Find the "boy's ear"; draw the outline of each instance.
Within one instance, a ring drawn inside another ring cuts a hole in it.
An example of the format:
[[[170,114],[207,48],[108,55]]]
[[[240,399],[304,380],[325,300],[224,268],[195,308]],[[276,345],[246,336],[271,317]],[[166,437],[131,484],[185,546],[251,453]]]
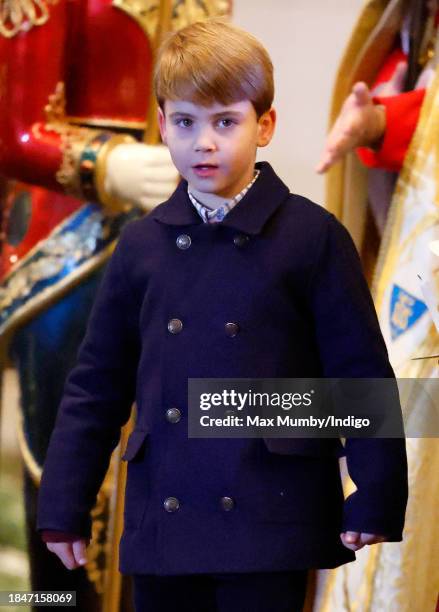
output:
[[[275,126],[276,122],[276,110],[272,107],[261,116],[258,121],[257,146],[262,147],[267,146],[270,142],[274,133]]]
[[[165,116],[163,111],[159,106],[158,109],[158,121],[162,142],[167,145],[166,138],[166,123]]]

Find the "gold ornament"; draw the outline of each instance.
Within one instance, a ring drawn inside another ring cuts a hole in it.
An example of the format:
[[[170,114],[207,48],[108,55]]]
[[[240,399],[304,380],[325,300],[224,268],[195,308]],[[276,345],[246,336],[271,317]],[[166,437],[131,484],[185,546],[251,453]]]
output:
[[[32,27],[42,25],[47,22],[49,15],[49,11],[48,4],[56,4],[59,0],[0,0],[0,34],[7,38],[11,38],[21,32],[28,32]]]
[[[227,16],[231,13],[231,4],[230,0],[173,0],[171,24],[172,22],[171,30],[176,31],[191,23],[212,17]],[[160,1],[156,0],[113,0],[112,5],[122,10],[135,19],[150,39],[154,41],[159,24]]]

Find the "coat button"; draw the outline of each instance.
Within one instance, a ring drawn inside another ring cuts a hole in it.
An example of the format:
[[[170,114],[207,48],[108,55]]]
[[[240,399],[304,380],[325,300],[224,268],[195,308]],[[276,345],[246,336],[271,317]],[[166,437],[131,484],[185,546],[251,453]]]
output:
[[[233,509],[235,505],[233,498],[226,496],[222,497],[221,498],[221,505],[223,510],[225,511],[229,511]]]
[[[238,334],[239,330],[239,326],[237,323],[233,322],[229,322],[225,324],[225,332],[227,336],[232,337],[236,336]]]
[[[173,334],[175,334],[180,333],[183,327],[183,325],[182,320],[174,318],[176,319],[171,319],[168,323],[168,331]]]
[[[168,422],[173,423],[177,423],[180,421],[181,417],[181,411],[177,408],[171,408],[166,411],[166,418]]]
[[[178,248],[184,250],[189,248],[191,244],[191,239],[189,235],[185,234],[182,234],[177,237],[176,243]]]
[[[238,247],[243,247],[249,242],[249,238],[247,235],[243,234],[238,234],[234,236],[233,240],[234,244]]]
[[[175,512],[179,509],[180,505],[180,504],[179,500],[175,497],[169,497],[165,499],[164,504],[163,504],[166,511],[171,513]]]

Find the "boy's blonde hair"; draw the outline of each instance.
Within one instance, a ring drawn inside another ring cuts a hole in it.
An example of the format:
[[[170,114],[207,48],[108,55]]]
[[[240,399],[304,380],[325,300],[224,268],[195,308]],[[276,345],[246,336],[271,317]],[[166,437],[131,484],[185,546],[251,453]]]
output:
[[[168,36],[160,48],[154,72],[154,90],[159,104],[163,111],[165,101],[182,99],[205,106],[218,103],[226,105],[246,99],[253,104],[258,118],[271,107],[274,95],[273,66],[267,51],[254,36],[220,18],[194,23]]]

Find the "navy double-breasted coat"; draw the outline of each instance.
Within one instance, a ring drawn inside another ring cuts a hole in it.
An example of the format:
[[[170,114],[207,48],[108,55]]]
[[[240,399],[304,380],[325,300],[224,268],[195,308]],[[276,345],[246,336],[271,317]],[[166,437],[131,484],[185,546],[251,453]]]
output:
[[[350,473],[358,489],[344,502],[339,469],[340,442],[332,440],[286,440],[187,438],[187,378],[368,377],[393,377],[371,297],[360,268],[359,258],[349,234],[333,215],[303,197],[292,195],[267,162],[261,162],[258,181],[220,224],[204,224],[187,196],[187,183],[182,181],[170,199],[146,217],[127,225],[110,261],[96,299],[76,365],[68,379],[47,456],[40,489],[37,528],[90,535],[90,510],[134,399],[137,403],[137,421],[123,456],[128,463],[124,529],[120,550],[120,568],[123,573],[182,574],[190,573],[275,571],[302,568],[330,568],[355,559],[355,554],[341,544],[340,531],[350,530],[384,534],[392,541],[401,541],[407,495],[407,469],[404,439],[348,439],[345,448]],[[229,322],[237,324],[231,335]]]

